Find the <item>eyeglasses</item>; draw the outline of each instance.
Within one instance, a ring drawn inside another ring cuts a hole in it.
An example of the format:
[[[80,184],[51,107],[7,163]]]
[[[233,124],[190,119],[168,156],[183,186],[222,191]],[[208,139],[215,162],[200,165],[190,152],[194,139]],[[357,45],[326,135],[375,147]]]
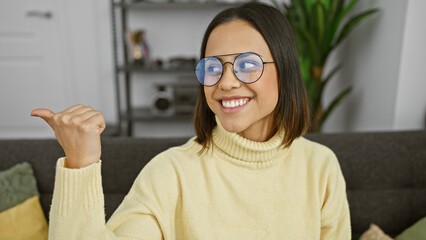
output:
[[[225,64],[229,63],[233,65],[233,72],[237,79],[246,84],[253,83],[260,79],[263,73],[264,68],[264,64],[274,63],[276,62],[264,62],[262,58],[256,53],[250,52],[245,53],[241,53],[221,55],[211,57],[207,57],[202,59],[197,63],[195,71],[197,79],[202,85],[207,86],[212,86],[218,83],[221,79],[223,75],[223,71]],[[227,56],[231,55],[237,55],[233,62],[223,62],[217,57]]]

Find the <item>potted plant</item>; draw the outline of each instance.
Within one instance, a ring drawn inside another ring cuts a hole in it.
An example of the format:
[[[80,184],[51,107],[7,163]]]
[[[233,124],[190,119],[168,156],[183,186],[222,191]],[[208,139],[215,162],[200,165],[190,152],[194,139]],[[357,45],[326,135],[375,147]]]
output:
[[[326,86],[335,73],[341,68],[342,64],[337,64],[330,72],[327,76],[323,76],[323,69],[330,54],[348,35],[351,31],[365,19],[378,11],[376,8],[365,11],[353,16],[343,23],[343,21],[351,10],[358,0],[351,0],[345,6],[345,0],[292,0],[288,3],[279,3],[275,0],[271,0],[275,6],[287,17],[294,31],[298,50],[300,64],[305,85],[308,93],[311,116],[311,123],[309,131],[314,132],[320,131],[322,125],[335,108],[350,92],[352,88],[351,86],[345,89],[337,95],[328,106],[324,107],[322,103],[322,98],[323,92]]]

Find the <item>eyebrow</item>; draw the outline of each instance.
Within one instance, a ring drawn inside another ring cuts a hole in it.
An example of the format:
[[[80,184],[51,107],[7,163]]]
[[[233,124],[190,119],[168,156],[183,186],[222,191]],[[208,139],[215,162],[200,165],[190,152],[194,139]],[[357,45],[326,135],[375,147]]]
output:
[[[217,55],[211,56],[207,56],[210,57],[218,57],[229,56],[243,54],[241,53],[232,53],[230,54]]]
[[[226,56],[238,55],[246,53],[255,53],[253,52],[243,52],[241,53],[237,53],[225,54],[221,55],[205,56],[206,57],[214,57],[218,58]],[[257,54],[262,57],[263,57],[261,54],[257,53],[255,54]]]

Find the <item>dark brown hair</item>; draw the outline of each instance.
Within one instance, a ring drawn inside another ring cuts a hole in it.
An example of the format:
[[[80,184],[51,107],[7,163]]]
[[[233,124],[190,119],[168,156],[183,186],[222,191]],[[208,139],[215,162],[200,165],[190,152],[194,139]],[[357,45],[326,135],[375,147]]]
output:
[[[283,142],[283,147],[289,147],[294,140],[306,132],[309,124],[309,108],[306,93],[301,74],[293,31],[285,16],[280,11],[273,7],[262,3],[250,2],[237,7],[227,9],[219,13],[210,23],[207,28],[202,42],[200,54],[200,59],[205,57],[205,52],[208,39],[213,29],[221,24],[236,20],[244,20],[251,24],[263,37],[267,43],[273,56],[278,71],[279,91],[278,103],[274,110],[274,130],[285,130]],[[209,107],[206,100],[203,86],[200,84],[200,93],[196,104],[194,116],[194,125],[197,137],[196,141],[202,145],[204,150],[209,146],[212,140],[212,132],[216,124],[214,114]]]

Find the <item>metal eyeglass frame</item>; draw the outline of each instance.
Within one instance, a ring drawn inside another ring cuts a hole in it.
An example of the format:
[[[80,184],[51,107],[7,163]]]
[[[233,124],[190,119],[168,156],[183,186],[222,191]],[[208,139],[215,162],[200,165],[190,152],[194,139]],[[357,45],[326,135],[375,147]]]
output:
[[[264,65],[267,64],[271,63],[275,63],[275,61],[265,62],[260,55],[254,52],[245,52],[243,53],[234,53],[230,54],[218,55],[207,57],[201,59],[197,62],[196,66],[198,66],[199,62],[200,62],[205,59],[210,58],[216,58],[222,65],[222,71],[220,76],[216,83],[212,85],[208,85],[202,84],[199,80],[197,76],[196,76],[199,83],[203,85],[208,87],[213,86],[220,82],[224,73],[225,68],[225,64],[229,63],[230,64],[232,65],[233,73],[236,78],[241,82],[245,84],[249,84],[257,82],[262,76],[264,71]],[[262,72],[259,77],[255,81],[251,82],[244,82],[243,80],[239,79],[237,75],[235,73],[234,64],[236,59],[243,54],[253,54],[257,56],[261,59],[263,64],[262,68]],[[233,55],[237,55],[232,62],[226,61],[228,62],[222,62],[218,57],[228,56],[232,56]],[[196,69],[193,70],[196,72]]]

